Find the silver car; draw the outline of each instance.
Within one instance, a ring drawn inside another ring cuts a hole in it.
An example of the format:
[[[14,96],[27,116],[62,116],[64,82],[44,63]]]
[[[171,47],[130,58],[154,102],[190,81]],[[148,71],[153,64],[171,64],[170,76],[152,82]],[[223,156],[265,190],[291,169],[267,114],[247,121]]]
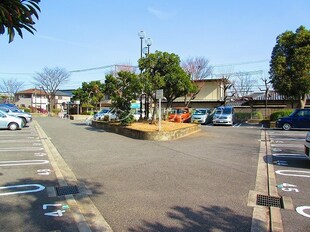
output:
[[[231,125],[231,126],[235,124],[236,119],[234,111],[234,108],[231,106],[222,106],[217,108],[215,113],[213,117],[213,125]]]
[[[212,112],[211,113],[211,109],[207,108],[196,108],[194,112],[191,117],[191,122],[193,123],[206,124],[210,122],[211,122],[211,116],[210,116]]]
[[[2,129],[6,129],[15,130],[20,129],[24,127],[24,123],[22,119],[21,118],[9,115],[3,111],[1,109],[0,112],[0,128]]]
[[[7,114],[11,116],[15,116],[20,118],[24,121],[23,122],[25,126],[26,124],[31,122],[32,120],[32,115],[28,113],[22,111],[17,108],[15,109],[8,107],[4,106],[0,106],[0,110],[4,111]]]
[[[103,109],[94,115],[94,120],[102,120],[107,119],[108,121],[115,120],[117,117],[115,113],[109,108],[103,108]]]
[[[306,136],[304,145],[305,151],[305,155],[307,155],[307,156],[310,160],[310,132],[308,132]]]

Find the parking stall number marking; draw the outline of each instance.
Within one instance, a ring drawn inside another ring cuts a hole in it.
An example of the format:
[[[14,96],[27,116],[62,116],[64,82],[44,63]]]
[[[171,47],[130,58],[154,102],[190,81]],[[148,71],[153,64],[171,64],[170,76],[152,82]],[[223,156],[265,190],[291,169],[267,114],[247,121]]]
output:
[[[40,156],[38,157],[45,156],[46,156],[46,153],[38,152],[33,154],[36,156]]]
[[[43,210],[47,210],[49,206],[50,207],[54,207],[52,208],[58,207],[56,208],[61,207],[61,209],[57,209],[56,211],[48,212],[44,213],[45,216],[60,217],[64,215],[62,214],[66,212],[65,208],[66,209],[70,208],[69,207],[68,205],[56,204],[44,204],[43,206]]]
[[[26,184],[24,185],[20,185],[6,186],[0,187],[0,190],[13,189],[23,188],[30,187],[28,188],[33,188],[35,189],[24,190],[12,192],[0,193],[0,196],[5,196],[10,195],[21,194],[37,192],[44,190],[46,188],[42,185],[38,184]]]
[[[296,185],[285,183],[281,184],[276,186],[279,188],[281,188],[282,191],[290,192],[292,191],[299,192],[299,191]]]
[[[39,169],[41,170],[37,170],[37,174],[40,175],[50,175],[51,172],[53,172],[49,169]]]
[[[273,162],[279,166],[288,166],[287,162],[285,161],[278,160]]]

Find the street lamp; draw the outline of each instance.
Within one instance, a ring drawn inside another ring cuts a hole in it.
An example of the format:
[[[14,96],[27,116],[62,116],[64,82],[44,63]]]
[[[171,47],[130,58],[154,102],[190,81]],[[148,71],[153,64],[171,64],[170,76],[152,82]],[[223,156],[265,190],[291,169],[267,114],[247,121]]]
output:
[[[144,37],[145,39],[145,32],[144,31],[140,31],[139,33],[138,31],[138,35],[141,41],[141,51],[140,49],[141,54],[140,58],[142,58],[142,57],[143,53],[142,55],[143,50],[142,52],[143,42]]]
[[[150,46],[152,45],[152,41],[151,38],[147,38],[145,41],[147,46],[147,51],[148,53],[147,54],[151,53],[150,52]]]
[[[143,49],[143,40],[146,36],[145,32],[144,31],[140,31],[139,33],[138,31],[138,35],[141,41],[141,48],[140,53],[141,51],[141,57],[140,55],[141,59],[144,53],[146,57],[150,52],[150,46],[152,45],[152,41],[151,38],[147,38],[145,41],[147,47],[144,47]],[[143,106],[142,101],[144,96],[145,106],[145,116],[146,120],[148,118],[149,110],[149,105],[148,96],[144,93],[142,93],[140,97],[140,119],[142,119],[142,112]],[[142,70],[140,70],[141,72],[142,74]]]

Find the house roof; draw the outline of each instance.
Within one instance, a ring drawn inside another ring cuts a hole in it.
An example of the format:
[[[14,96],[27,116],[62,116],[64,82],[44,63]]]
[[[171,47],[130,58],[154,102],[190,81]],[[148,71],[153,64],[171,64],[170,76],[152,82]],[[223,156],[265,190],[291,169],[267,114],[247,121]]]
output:
[[[18,92],[16,93],[18,94],[27,94],[42,95],[46,95],[46,94],[42,89],[30,88],[32,89],[28,89]],[[66,92],[68,90],[57,90],[56,93],[57,96],[66,96],[71,97],[72,95],[72,91],[73,91],[72,89],[70,93]]]
[[[32,94],[45,95],[45,92],[44,91],[40,89],[32,88],[33,89],[28,89],[21,91],[17,92],[17,94]]]
[[[218,81],[222,81],[222,78],[210,78],[208,79],[204,79],[194,80],[191,81],[195,82],[211,82]]]

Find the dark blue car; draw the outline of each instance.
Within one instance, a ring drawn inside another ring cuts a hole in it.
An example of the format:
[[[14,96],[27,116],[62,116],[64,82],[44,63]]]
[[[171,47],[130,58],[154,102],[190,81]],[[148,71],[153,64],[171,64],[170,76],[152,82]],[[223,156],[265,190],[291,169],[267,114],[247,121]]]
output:
[[[310,108],[308,109],[297,109],[292,112],[289,116],[279,118],[276,122],[276,126],[277,128],[281,128],[285,130],[289,130],[293,128],[297,128],[295,129],[302,128],[310,128]]]

